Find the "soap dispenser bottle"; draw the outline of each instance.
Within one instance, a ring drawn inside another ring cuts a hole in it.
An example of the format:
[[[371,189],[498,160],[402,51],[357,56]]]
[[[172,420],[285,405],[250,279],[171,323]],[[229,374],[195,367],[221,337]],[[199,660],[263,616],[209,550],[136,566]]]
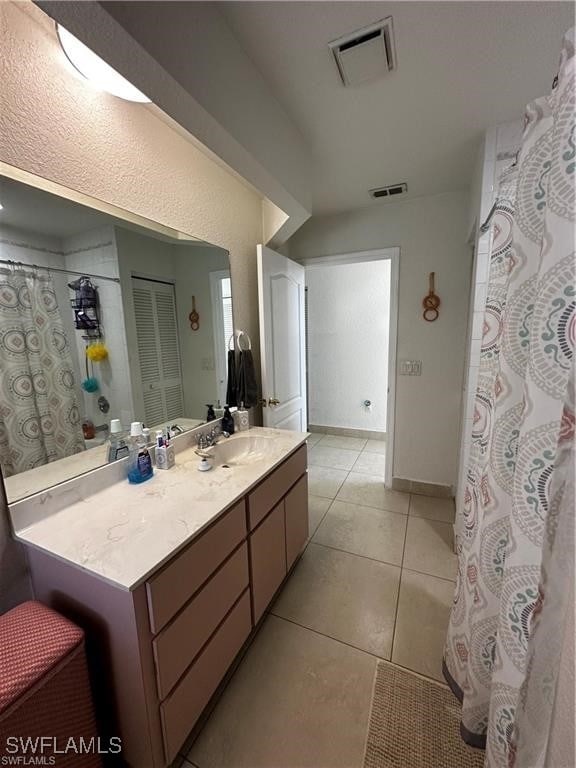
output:
[[[225,432],[232,436],[235,430],[235,426],[234,419],[230,411],[230,406],[225,405],[224,410],[224,414],[222,418],[221,423],[222,432]]]
[[[216,417],[214,410],[213,404],[207,404],[207,414],[206,421],[209,422],[213,421],[217,418]]]

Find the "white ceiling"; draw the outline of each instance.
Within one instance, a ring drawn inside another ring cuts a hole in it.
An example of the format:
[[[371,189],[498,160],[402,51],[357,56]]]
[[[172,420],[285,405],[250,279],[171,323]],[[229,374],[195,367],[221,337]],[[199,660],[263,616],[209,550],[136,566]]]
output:
[[[575,21],[572,2],[245,2],[217,3],[239,41],[272,88],[313,152],[313,214],[335,212],[368,205],[387,205],[386,201],[371,201],[366,190],[379,186],[407,182],[410,197],[468,187],[481,134],[488,126],[522,118],[526,102],[549,91],[557,66],[562,35]],[[375,82],[350,88],[342,86],[327,42],[391,14],[394,21],[398,70]]]

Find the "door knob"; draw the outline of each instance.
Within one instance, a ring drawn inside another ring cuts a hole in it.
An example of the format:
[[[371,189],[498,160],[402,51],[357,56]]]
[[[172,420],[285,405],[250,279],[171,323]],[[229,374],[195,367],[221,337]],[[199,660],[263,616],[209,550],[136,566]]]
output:
[[[276,398],[269,398],[268,403],[271,406],[280,404],[280,400]]]

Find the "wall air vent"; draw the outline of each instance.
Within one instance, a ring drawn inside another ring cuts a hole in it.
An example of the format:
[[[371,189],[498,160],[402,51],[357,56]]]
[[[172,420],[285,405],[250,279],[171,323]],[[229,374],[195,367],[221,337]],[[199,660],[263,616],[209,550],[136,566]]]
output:
[[[402,183],[400,184],[392,185],[373,189],[369,191],[370,196],[375,199],[395,197],[407,193],[407,183]]]
[[[381,77],[396,68],[396,59],[393,33],[392,16],[384,19],[329,43],[333,55],[342,81],[345,86],[351,86]]]

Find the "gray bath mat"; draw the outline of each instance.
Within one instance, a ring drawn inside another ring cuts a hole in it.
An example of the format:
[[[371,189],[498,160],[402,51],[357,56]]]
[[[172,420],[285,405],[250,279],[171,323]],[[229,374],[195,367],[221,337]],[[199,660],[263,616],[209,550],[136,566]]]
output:
[[[379,662],[377,666],[364,762],[364,768],[483,768],[485,752],[466,745],[462,740],[459,733],[460,705],[450,690],[441,685],[424,679],[385,662]]]

